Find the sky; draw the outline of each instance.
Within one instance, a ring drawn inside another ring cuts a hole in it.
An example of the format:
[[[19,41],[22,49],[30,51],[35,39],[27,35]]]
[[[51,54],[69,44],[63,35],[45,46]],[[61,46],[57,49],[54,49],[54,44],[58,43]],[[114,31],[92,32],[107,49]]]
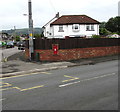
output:
[[[107,22],[111,17],[115,17],[118,16],[118,3],[120,0],[31,0],[32,2],[32,8],[33,26],[36,27],[41,27],[54,17],[57,12],[61,13],[60,14],[60,16],[65,15],[82,15],[84,14],[89,16],[99,21],[100,22],[106,21]],[[17,29],[24,28],[28,28],[28,16],[24,16],[23,14],[28,14],[28,0],[0,0],[0,31],[3,30],[7,30],[14,29],[14,25],[16,28]]]
[[[120,2],[119,0],[118,7],[118,16],[120,16]]]

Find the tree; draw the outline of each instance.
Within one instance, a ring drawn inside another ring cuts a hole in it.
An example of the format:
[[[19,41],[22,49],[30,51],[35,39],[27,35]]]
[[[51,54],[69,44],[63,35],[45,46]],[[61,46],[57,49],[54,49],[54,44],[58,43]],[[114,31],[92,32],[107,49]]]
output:
[[[44,37],[43,33],[39,34],[34,34],[35,39],[36,38],[40,38]]]
[[[110,34],[112,32],[108,31],[105,27],[106,27],[106,22],[101,22],[100,26],[98,27],[100,27],[99,30],[100,35],[105,36]]]
[[[120,16],[116,16],[116,17],[113,18],[113,17],[109,19],[105,26],[106,29],[112,32],[120,33]]]
[[[20,36],[16,36],[15,40],[18,41],[20,41]]]
[[[100,26],[98,27],[102,28],[105,28],[106,24],[106,22],[101,22]]]
[[[41,38],[41,34],[34,34],[34,37],[37,38]]]
[[[99,32],[101,36],[102,35],[105,36],[110,34],[112,32],[109,31],[105,28],[100,28]]]

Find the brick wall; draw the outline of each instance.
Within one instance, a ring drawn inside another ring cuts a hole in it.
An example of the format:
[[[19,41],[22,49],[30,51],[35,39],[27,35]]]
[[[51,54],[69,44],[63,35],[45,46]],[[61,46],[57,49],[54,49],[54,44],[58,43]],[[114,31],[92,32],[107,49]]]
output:
[[[39,53],[40,55],[39,60],[42,61],[64,61],[71,60],[75,60],[83,58],[87,58],[96,57],[105,56],[117,54],[120,54],[120,46],[113,46],[109,47],[100,47],[84,48],[68,49],[62,49],[58,50],[58,54],[56,55],[55,56],[52,49],[50,50],[35,50],[35,53]],[[30,57],[29,56],[29,51],[26,47],[26,58]],[[36,54],[35,55],[36,57]]]

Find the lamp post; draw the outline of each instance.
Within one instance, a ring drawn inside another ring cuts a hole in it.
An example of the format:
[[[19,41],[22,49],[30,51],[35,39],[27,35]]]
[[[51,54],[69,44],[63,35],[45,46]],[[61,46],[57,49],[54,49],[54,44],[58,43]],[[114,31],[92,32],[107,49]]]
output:
[[[32,60],[33,60],[34,56],[34,52],[33,43],[33,26],[32,13],[32,5],[31,0],[29,0],[28,3],[28,16],[29,28],[29,32],[28,30],[29,34],[29,59]]]

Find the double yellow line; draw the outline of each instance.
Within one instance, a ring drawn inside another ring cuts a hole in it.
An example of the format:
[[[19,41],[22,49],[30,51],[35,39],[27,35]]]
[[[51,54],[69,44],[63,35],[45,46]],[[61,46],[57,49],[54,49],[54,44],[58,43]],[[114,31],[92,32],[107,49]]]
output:
[[[32,75],[41,73],[44,74],[52,74],[48,72],[34,72],[36,73],[31,73],[20,75],[12,76],[10,77],[0,78],[0,80],[5,79],[7,79],[19,77]]]

